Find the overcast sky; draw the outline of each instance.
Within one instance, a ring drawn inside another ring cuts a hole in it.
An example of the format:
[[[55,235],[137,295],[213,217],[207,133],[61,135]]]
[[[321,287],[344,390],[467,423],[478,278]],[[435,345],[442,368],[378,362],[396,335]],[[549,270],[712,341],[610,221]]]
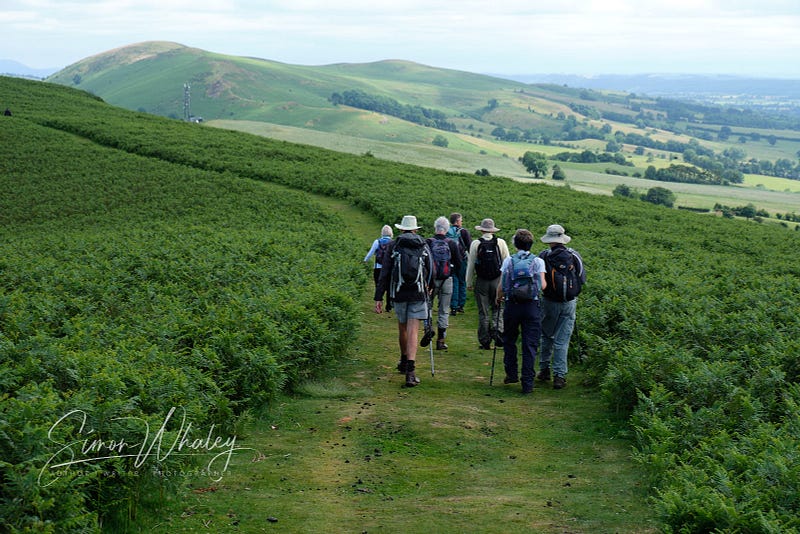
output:
[[[33,68],[63,68],[86,57],[129,44],[153,40],[171,41],[218,53],[262,58],[293,64],[316,65],[402,59],[434,66],[480,73],[507,74],[552,73],[577,74],[688,73],[733,74],[800,79],[800,0],[361,0],[0,0],[0,58],[17,61]]]

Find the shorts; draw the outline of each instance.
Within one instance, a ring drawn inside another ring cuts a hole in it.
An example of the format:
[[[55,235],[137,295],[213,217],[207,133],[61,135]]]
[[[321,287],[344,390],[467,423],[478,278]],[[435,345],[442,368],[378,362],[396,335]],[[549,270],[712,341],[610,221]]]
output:
[[[417,319],[424,320],[428,319],[428,312],[427,303],[424,301],[414,301],[410,302],[393,302],[393,308],[399,323],[407,323],[409,319]]]

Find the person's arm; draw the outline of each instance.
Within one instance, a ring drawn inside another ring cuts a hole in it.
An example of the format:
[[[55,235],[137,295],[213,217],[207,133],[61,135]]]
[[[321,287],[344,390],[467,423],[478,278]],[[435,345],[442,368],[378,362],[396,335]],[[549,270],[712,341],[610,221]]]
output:
[[[366,262],[374,255],[377,250],[379,246],[379,241],[377,238],[373,243],[371,247],[365,257],[363,261]]]
[[[466,273],[466,282],[468,289],[472,289],[472,282],[474,274],[474,268],[477,252],[478,244],[478,240],[474,240],[471,244],[468,255],[468,261]]]
[[[460,272],[463,263],[459,249],[459,246],[456,241],[450,239],[449,243],[451,254],[451,258],[453,266],[453,272],[456,273]]]
[[[537,273],[539,277],[540,286],[540,290],[543,291],[547,286],[545,275],[545,265],[543,259],[537,257],[536,261],[536,265]]]

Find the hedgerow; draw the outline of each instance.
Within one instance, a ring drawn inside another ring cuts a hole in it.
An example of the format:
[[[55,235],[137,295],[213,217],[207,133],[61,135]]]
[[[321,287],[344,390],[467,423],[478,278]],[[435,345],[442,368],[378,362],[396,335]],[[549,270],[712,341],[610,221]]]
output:
[[[783,229],[585,194],[558,187],[517,183],[500,178],[448,173],[217,130],[114,109],[73,92],[32,84],[13,126],[45,139],[53,128],[81,145],[131,153],[136,166],[165,165],[191,176],[208,176],[243,188],[230,198],[247,196],[246,178],[340,198],[388,223],[414,213],[430,233],[435,217],[459,210],[468,222],[492,216],[507,240],[519,226],[541,233],[551,222],[563,223],[586,262],[590,278],[580,300],[575,345],[580,347],[591,382],[612,409],[630,416],[638,458],[653,485],[653,498],[670,532],[785,532],[799,529],[798,460],[798,395],[800,320],[796,312],[796,295],[800,294],[799,237]],[[74,244],[88,240],[83,231],[62,232],[44,221],[47,214],[67,211],[71,220],[113,225],[133,218],[145,233],[148,221],[164,221],[165,210],[173,210],[156,235],[144,234],[149,241],[167,251],[186,232],[206,233],[194,241],[214,244],[192,253],[187,245],[173,263],[153,252],[122,271],[138,281],[131,291],[128,279],[109,278],[103,285],[117,287],[119,296],[141,293],[155,300],[153,323],[130,321],[124,304],[113,327],[97,328],[97,334],[126,344],[145,339],[154,359],[184,358],[237,409],[260,393],[241,375],[231,382],[220,376],[253,360],[270,377],[273,361],[253,346],[284,350],[303,361],[346,347],[347,342],[324,328],[335,317],[307,305],[295,291],[307,278],[277,273],[270,288],[248,284],[247,276],[272,276],[271,267],[250,257],[254,248],[266,256],[284,240],[243,229],[217,209],[215,195],[203,195],[218,219],[212,228],[194,218],[195,203],[174,205],[175,194],[163,189],[138,199],[161,207],[140,218],[122,203],[110,205],[105,215],[64,202],[82,198],[70,190],[40,207],[21,194],[15,218],[26,222],[31,242],[42,242],[43,231]],[[63,335],[95,299],[84,297],[83,274],[59,279],[46,251],[29,244],[19,254],[6,244],[11,259],[4,259],[3,324],[26,334],[3,338],[3,349],[29,354],[43,339],[45,348],[68,342],[76,360],[94,351],[86,336]],[[330,225],[324,237],[308,243],[322,232],[315,225],[296,238],[304,250],[319,253],[320,264],[331,265],[331,279],[358,254],[338,249],[343,241]],[[69,298],[50,299],[33,291],[15,292],[15,279],[43,280]],[[39,358],[20,369],[8,363],[11,385],[22,389],[30,374],[40,379]],[[338,307],[349,297],[322,281],[316,291]],[[98,373],[90,379],[107,390],[126,381]],[[252,320],[261,326],[243,337],[233,325]],[[74,183],[90,184],[92,174],[71,168]],[[192,312],[166,313],[174,301],[187,302]],[[202,276],[222,279],[229,291],[217,292]],[[257,217],[259,206],[236,206],[236,214]],[[54,364],[49,374],[69,383],[71,374]],[[287,320],[304,326],[293,334],[279,327]],[[62,406],[41,407],[44,422]],[[349,272],[345,288],[365,280]],[[55,95],[57,104],[44,110],[44,102]],[[57,391],[55,380],[46,378],[45,387]],[[287,380],[302,374],[299,368],[286,374]],[[31,165],[30,158],[18,157],[19,165]],[[109,238],[105,233],[90,242],[96,244]],[[16,174],[21,183],[33,171]],[[205,267],[186,267],[198,262],[209,262]],[[261,227],[274,223],[264,216]],[[43,217],[30,217],[32,208]]]

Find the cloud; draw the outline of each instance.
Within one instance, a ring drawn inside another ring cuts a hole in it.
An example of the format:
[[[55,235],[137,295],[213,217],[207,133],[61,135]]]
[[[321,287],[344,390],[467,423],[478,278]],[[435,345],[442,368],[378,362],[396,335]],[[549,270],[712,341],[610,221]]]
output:
[[[179,0],[122,0],[112,1],[6,0],[0,10],[0,51],[30,66],[61,66],[118,46],[148,40],[170,40],[220,53],[261,57],[290,63],[313,64],[401,59],[477,72],[565,72],[594,73],[659,71],[664,72],[719,72],[800,76],[800,67],[795,58],[800,47],[800,5],[794,0],[649,0],[546,0],[463,0],[459,1],[399,0],[378,3],[373,0]]]

